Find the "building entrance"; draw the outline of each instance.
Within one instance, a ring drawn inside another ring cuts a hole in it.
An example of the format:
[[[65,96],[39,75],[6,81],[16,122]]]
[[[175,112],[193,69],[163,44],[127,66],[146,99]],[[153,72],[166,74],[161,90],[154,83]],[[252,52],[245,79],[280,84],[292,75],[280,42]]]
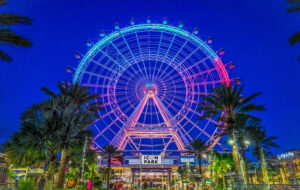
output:
[[[133,168],[131,169],[132,175],[132,183],[134,184],[134,188],[137,189],[157,188],[169,189],[171,185],[172,175],[172,169],[170,168]]]

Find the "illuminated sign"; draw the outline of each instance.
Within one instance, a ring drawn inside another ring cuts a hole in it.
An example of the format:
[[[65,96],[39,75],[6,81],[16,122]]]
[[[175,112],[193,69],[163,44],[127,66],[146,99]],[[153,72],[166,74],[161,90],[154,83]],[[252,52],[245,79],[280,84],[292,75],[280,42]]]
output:
[[[110,163],[112,165],[121,165],[123,162],[123,157],[122,156],[118,156],[116,157],[112,157]]]
[[[168,173],[172,172],[172,169],[170,168],[131,168],[131,171],[134,172],[168,172]]]
[[[295,156],[294,153],[295,152],[288,152],[286,153],[282,153],[284,154],[277,155],[278,160],[291,158]]]
[[[160,155],[143,155],[141,158],[142,164],[161,164],[161,160],[162,160]]]
[[[183,164],[187,163],[188,162],[191,164],[195,164],[196,160],[195,157],[191,156],[181,156],[180,159],[180,163]]]

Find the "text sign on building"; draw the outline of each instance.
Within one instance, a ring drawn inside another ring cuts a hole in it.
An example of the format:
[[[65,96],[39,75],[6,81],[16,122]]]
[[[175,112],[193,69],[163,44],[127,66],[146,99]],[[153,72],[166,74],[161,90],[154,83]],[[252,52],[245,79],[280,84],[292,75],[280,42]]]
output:
[[[191,164],[195,164],[196,160],[195,157],[191,156],[181,156],[180,159],[180,164],[186,164],[188,162]]]
[[[122,156],[118,156],[116,157],[112,157],[110,163],[113,165],[121,165],[123,162],[123,157]]]
[[[282,154],[278,155],[277,156],[278,160],[291,158],[294,157],[294,152],[289,152],[285,153]]]
[[[162,160],[160,155],[143,155],[141,158],[142,164],[159,164],[163,163],[160,161]]]
[[[136,173],[139,172],[165,172],[169,173],[173,171],[172,170],[171,168],[131,168],[131,171]]]

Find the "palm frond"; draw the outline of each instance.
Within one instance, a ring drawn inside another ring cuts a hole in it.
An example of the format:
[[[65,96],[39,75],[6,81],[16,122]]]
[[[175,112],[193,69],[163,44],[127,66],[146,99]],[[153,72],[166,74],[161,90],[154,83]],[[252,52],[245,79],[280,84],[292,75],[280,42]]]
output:
[[[12,59],[9,55],[4,52],[0,50],[0,60],[1,60],[5,62],[11,62],[12,60]]]
[[[241,104],[245,105],[251,101],[256,97],[262,94],[262,92],[259,92],[255,93],[245,98],[241,101]]]
[[[299,42],[300,42],[300,31],[297,32],[290,37],[289,39],[289,43],[290,45],[294,45]]]
[[[26,24],[31,25],[32,23],[32,19],[28,17],[25,17],[14,14],[7,13],[4,13],[0,14],[0,25],[4,25],[8,26],[16,24]]]
[[[6,3],[6,0],[0,0],[0,6],[6,5],[7,1]]]
[[[262,105],[249,104],[245,106],[240,109],[241,112],[245,112],[260,111],[264,111],[267,109]]]
[[[18,46],[25,47],[31,47],[32,45],[31,41],[30,40],[23,37],[14,32],[10,29],[0,29],[0,43],[5,43]]]
[[[291,4],[291,7],[287,8],[287,13],[296,12],[300,11],[300,1],[298,0],[287,0],[287,3]]]
[[[41,90],[46,94],[50,96],[55,98],[56,97],[57,97],[56,93],[55,93],[47,88],[46,87],[42,87]]]

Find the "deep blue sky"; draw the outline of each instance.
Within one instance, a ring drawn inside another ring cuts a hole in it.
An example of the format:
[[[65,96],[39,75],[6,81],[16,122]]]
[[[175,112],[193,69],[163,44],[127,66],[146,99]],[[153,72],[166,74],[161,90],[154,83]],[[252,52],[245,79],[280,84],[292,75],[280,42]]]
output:
[[[226,0],[181,0],[166,1],[160,0],[145,1],[141,0],[130,1],[96,0],[11,0],[6,7],[0,7],[0,12],[12,12],[34,18],[33,26],[19,26],[14,28],[17,32],[33,40],[33,47],[28,49],[13,47],[0,47],[11,54],[15,60],[12,64],[4,63],[0,64],[0,143],[4,142],[18,127],[20,113],[24,108],[45,98],[44,94],[40,91],[41,85],[55,90],[57,81],[70,80],[71,76],[64,71],[67,65],[77,66],[78,62],[73,56],[76,51],[86,52],[85,43],[87,39],[97,39],[100,29],[108,31],[113,30],[113,24],[118,21],[122,27],[129,24],[130,17],[134,17],[137,23],[145,22],[147,15],[159,22],[166,16],[171,24],[177,24],[179,20],[184,21],[186,30],[191,30],[195,27],[199,27],[200,35],[205,40],[209,35],[214,37],[213,49],[225,48],[226,53],[223,58],[224,62],[234,61],[237,68],[230,72],[231,76],[242,78],[243,82],[246,86],[245,94],[263,90],[263,95],[257,99],[256,103],[264,104],[267,108],[267,112],[258,115],[263,118],[269,135],[279,136],[278,142],[282,148],[273,152],[277,153],[289,148],[300,148],[299,128],[300,118],[300,90],[299,86],[300,80],[300,62],[296,61],[300,46],[290,47],[287,41],[289,36],[300,28],[300,14],[286,14],[286,0]]]

